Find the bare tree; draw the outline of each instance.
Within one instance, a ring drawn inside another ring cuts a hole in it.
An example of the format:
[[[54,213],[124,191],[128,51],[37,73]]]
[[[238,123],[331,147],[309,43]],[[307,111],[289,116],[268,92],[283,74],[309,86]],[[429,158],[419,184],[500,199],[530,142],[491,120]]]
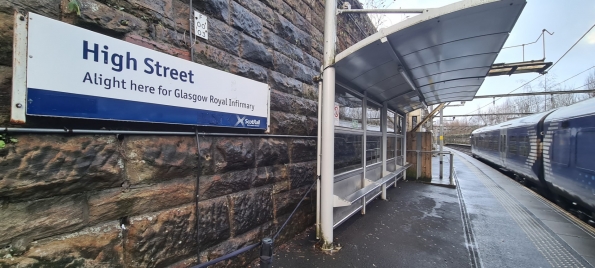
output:
[[[591,90],[595,90],[595,70],[593,70],[586,79],[587,89]],[[589,93],[589,97],[595,97],[595,93]]]
[[[366,0],[362,3],[365,8],[372,9],[384,9],[388,8],[391,4],[395,2],[397,0]],[[386,14],[379,14],[371,13],[367,15],[369,16],[371,21],[376,28],[377,29],[388,26],[389,21]]]

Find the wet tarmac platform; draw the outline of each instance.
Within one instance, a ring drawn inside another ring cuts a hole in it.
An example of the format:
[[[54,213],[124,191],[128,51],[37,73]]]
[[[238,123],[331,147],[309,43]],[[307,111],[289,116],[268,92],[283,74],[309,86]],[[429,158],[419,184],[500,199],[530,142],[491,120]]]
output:
[[[275,248],[273,267],[512,267],[593,267],[595,263],[595,229],[528,189],[485,164],[467,155],[453,150],[455,154],[454,161],[456,188],[451,188],[413,182],[399,182],[397,188],[389,188],[387,192],[388,201],[376,200],[369,204],[366,215],[356,215],[335,229],[334,235],[336,244],[340,245],[341,249],[331,254],[324,253],[315,247],[316,241],[313,227],[290,242]],[[448,181],[448,172],[446,168],[444,180]]]

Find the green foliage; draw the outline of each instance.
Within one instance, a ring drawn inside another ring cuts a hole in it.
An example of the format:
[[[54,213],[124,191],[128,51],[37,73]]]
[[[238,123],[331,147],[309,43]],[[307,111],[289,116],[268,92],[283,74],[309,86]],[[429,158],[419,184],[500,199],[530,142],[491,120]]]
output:
[[[0,134],[0,149],[4,149],[5,148],[7,144],[12,143],[17,143],[19,139],[8,137],[7,134],[3,133],[4,134]]]
[[[80,9],[80,5],[78,1],[76,0],[70,0],[68,4],[67,8],[69,12],[76,12],[76,13],[79,17],[81,14]]]

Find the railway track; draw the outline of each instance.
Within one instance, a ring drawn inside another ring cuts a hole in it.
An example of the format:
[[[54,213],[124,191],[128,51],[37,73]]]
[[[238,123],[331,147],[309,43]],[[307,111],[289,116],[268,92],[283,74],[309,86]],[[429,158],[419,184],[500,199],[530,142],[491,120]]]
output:
[[[472,155],[471,150],[471,146],[466,144],[445,144],[446,147],[450,147],[466,154],[471,156]]]

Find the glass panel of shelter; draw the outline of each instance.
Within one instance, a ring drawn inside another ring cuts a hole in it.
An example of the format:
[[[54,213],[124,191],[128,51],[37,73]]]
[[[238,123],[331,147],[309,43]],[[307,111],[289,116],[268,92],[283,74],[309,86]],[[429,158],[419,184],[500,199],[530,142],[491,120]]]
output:
[[[374,165],[382,162],[382,137],[381,114],[382,110],[380,104],[367,99],[365,96],[352,92],[341,87],[336,87],[335,100],[335,105],[339,105],[339,120],[334,121],[335,127],[335,159],[334,166],[336,175],[358,169],[367,166]],[[404,139],[403,135],[404,117],[392,111],[388,110],[386,115],[387,119],[387,155],[386,157],[388,171],[394,171],[396,167],[404,164],[403,155]],[[363,120],[363,109],[366,109],[366,121]],[[366,144],[364,153],[364,144]]]

